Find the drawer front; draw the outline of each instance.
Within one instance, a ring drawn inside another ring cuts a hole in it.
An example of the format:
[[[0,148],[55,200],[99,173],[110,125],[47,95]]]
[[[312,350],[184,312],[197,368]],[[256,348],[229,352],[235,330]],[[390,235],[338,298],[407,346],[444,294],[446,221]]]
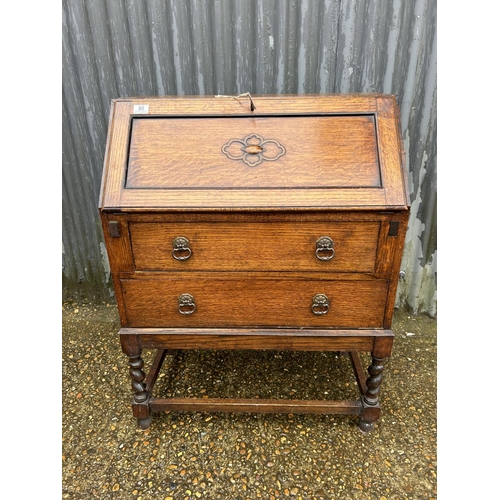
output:
[[[364,280],[316,279],[312,277],[258,277],[229,275],[218,277],[175,273],[168,279],[141,278],[120,280],[128,325],[134,327],[288,327],[357,328],[375,328],[382,327],[389,281],[372,279]]]
[[[297,222],[275,223],[229,223],[225,222],[195,223],[153,223],[131,222],[129,227],[134,263],[137,270],[202,271],[297,271],[374,272],[380,223],[376,222]]]

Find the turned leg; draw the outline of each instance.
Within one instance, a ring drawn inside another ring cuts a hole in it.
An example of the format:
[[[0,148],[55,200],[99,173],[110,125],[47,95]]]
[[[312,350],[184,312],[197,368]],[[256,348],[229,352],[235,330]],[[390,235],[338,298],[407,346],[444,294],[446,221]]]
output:
[[[149,406],[149,402],[150,396],[146,386],[146,375],[143,370],[144,362],[141,357],[142,350],[139,343],[134,339],[122,337],[122,348],[129,359],[129,372],[131,377],[132,389],[134,393],[132,405],[133,414],[138,420],[138,425],[143,429],[147,429],[151,425],[152,415]]]
[[[360,417],[359,428],[364,432],[368,432],[373,430],[375,421],[377,421],[380,416],[379,395],[382,378],[382,374],[384,367],[385,358],[380,358],[372,357],[372,362],[368,369],[369,376],[365,383],[367,388],[361,399],[363,405],[363,409]]]

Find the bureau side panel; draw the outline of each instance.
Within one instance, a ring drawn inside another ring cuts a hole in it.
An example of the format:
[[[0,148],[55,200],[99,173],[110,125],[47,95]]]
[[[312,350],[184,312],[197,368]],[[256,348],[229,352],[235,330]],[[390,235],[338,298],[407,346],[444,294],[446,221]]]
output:
[[[390,275],[390,282],[388,292],[386,309],[384,323],[384,328],[391,328],[393,318],[395,301],[399,280],[399,274],[401,267],[401,263],[404,250],[405,240],[408,225],[409,215],[410,215],[409,211],[404,211],[399,214],[400,218],[398,234],[395,237],[387,236],[386,241],[383,246],[384,250],[388,252],[390,256],[390,267],[389,271]]]
[[[125,305],[123,299],[121,285],[119,277],[122,272],[134,272],[134,266],[131,249],[128,225],[128,220],[124,216],[118,217],[101,211],[100,214],[104,239],[110,267],[118,309],[122,326],[127,324]]]

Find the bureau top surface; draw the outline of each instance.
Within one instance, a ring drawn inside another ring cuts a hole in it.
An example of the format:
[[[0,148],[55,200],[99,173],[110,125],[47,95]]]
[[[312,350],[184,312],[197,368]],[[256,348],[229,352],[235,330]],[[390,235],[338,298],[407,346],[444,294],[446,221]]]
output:
[[[394,96],[378,94],[329,94],[312,96],[257,96],[236,98],[229,96],[165,97],[146,97],[113,100],[111,108],[100,202],[101,209],[119,211],[162,210],[335,209],[407,209],[409,203],[397,105]]]

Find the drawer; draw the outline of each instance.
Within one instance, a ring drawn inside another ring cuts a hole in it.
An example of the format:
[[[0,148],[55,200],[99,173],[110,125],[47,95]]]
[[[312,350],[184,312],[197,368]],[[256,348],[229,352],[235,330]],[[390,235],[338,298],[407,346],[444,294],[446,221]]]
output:
[[[201,273],[172,273],[169,278],[143,278],[121,279],[121,285],[128,327],[288,327],[359,328],[382,328],[389,281],[379,279],[349,280],[327,277],[317,278],[313,275],[290,275],[286,277],[270,273],[223,273],[219,276]],[[329,300],[327,309],[323,296]]]
[[[196,223],[158,223],[130,222],[129,229],[134,262],[136,270],[197,271],[296,271],[374,272],[377,250],[380,222],[326,222],[238,223],[218,222]]]

